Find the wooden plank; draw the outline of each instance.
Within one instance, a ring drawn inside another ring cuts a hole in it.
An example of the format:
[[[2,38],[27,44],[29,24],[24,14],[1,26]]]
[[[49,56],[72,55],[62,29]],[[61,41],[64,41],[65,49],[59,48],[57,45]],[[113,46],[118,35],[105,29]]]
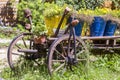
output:
[[[86,36],[84,37],[80,37],[81,39],[86,40],[105,40],[110,39],[108,40],[112,39],[115,39],[120,38],[120,36],[96,36],[92,37],[90,36]]]
[[[99,36],[101,37],[96,36],[94,37],[87,36],[83,37],[78,37],[84,40],[111,40],[109,39],[113,40],[111,39],[116,39],[120,38],[120,36]],[[56,38],[52,37],[54,38],[49,38],[49,40],[54,40],[59,38]]]
[[[96,49],[120,49],[120,46],[114,47],[100,47],[96,46],[98,47],[95,46],[91,48]]]

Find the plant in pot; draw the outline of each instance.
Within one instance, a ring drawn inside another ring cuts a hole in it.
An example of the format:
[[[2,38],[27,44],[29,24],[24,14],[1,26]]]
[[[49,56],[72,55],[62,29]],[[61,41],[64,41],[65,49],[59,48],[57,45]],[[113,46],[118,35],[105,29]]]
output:
[[[58,25],[62,17],[63,12],[66,6],[63,6],[63,7],[56,5],[58,4],[50,3],[52,4],[45,3],[46,8],[44,12],[44,17],[46,26],[48,30],[48,34],[50,37],[53,33],[53,29],[57,28]],[[63,22],[61,26],[62,29],[64,29],[67,21],[67,18],[64,18]]]

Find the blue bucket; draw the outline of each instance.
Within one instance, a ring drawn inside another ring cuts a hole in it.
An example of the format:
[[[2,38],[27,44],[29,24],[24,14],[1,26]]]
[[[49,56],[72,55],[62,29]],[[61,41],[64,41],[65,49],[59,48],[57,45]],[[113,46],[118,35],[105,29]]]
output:
[[[82,21],[80,22],[74,27],[75,31],[75,35],[77,36],[81,36],[82,30],[82,29],[84,22]],[[72,17],[69,17],[68,22],[69,24],[72,20]],[[76,19],[75,17],[74,19]]]
[[[105,20],[101,17],[94,17],[94,20],[91,26],[90,27],[90,35],[93,36],[103,36],[104,34],[105,27],[106,25],[106,21],[103,21]]]
[[[106,28],[105,29],[104,36],[113,36],[117,27],[117,24],[112,22],[113,21],[108,20],[110,21],[107,21]]]

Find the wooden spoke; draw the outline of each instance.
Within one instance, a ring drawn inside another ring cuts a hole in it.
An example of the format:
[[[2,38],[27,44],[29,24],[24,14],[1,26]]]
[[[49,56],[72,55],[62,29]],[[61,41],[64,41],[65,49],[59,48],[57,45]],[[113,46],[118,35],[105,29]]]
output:
[[[24,55],[17,53],[13,53],[11,54],[19,56],[24,57]]]
[[[52,62],[65,62],[65,60],[52,60]]]
[[[57,50],[55,48],[55,52],[56,52],[60,55],[65,59],[65,56]]]
[[[54,72],[55,72],[62,68],[63,66],[64,68],[65,63],[62,64],[53,71]]]
[[[21,49],[21,47],[19,47],[16,43],[15,46],[19,49]]]
[[[24,39],[23,37],[22,40],[24,44],[25,47],[28,48]]]

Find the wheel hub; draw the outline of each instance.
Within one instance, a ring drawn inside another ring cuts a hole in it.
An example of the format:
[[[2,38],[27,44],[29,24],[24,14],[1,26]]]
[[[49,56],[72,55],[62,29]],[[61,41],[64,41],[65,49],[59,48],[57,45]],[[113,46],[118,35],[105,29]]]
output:
[[[77,64],[77,60],[74,58],[72,58],[68,56],[67,58],[66,56],[66,61],[68,65],[73,65]]]

